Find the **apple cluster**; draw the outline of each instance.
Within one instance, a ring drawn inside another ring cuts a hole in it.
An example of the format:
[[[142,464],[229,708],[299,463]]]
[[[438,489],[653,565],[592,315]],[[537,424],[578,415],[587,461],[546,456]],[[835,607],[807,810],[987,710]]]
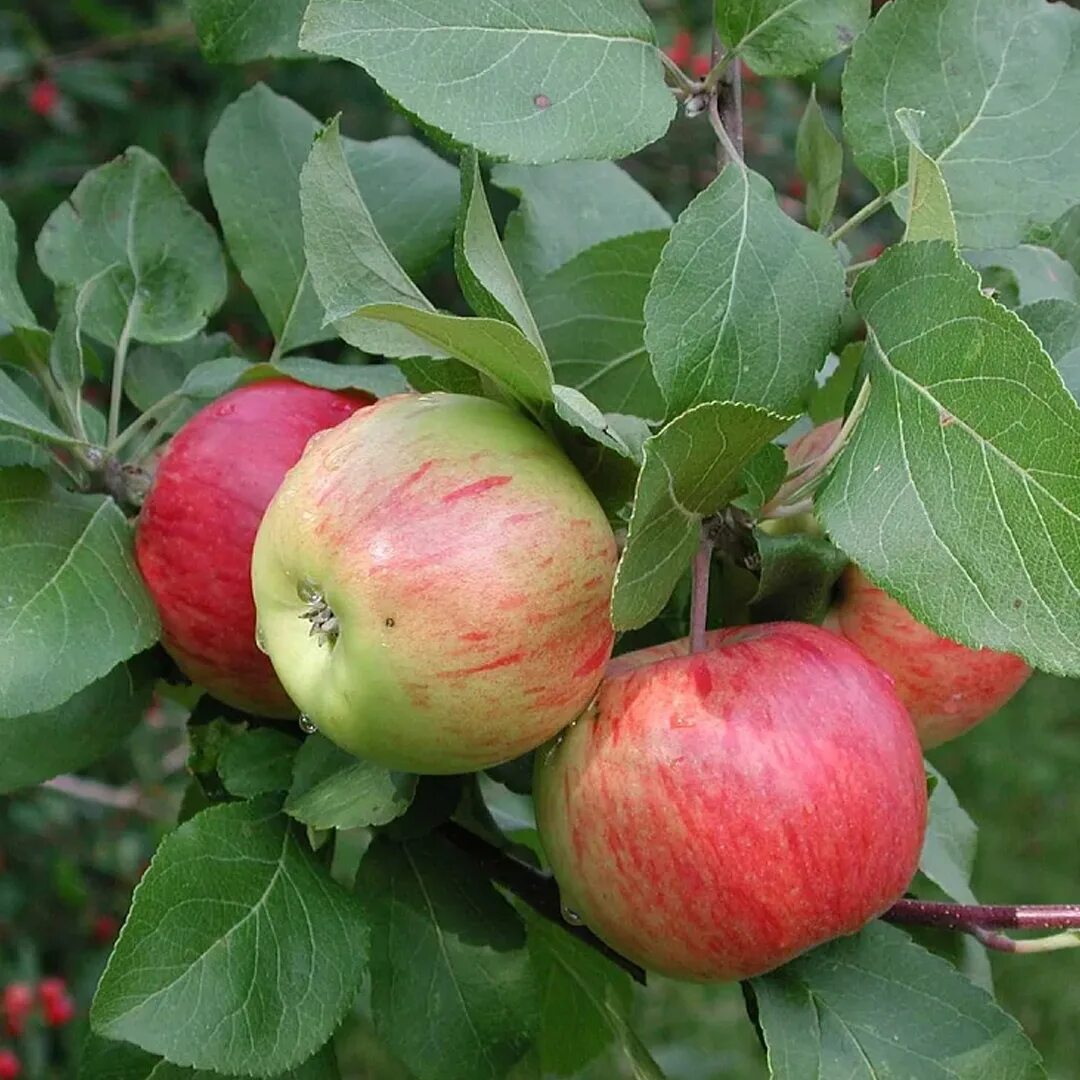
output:
[[[161,615],[164,645],[186,675],[217,698],[259,715],[296,717],[352,753],[394,769],[442,775],[489,768],[538,748],[534,788],[538,828],[566,906],[616,949],[651,970],[689,979],[739,979],[765,972],[821,942],[859,929],[901,897],[918,863],[928,809],[921,747],[958,735],[1000,705],[1029,674],[1021,660],[966,648],[938,637],[851,567],[826,626],[778,622],[714,631],[699,652],[681,640],[615,658],[609,604],[617,560],[617,544],[604,512],[572,463],[536,424],[502,403],[464,395],[405,393],[382,400],[273,378],[234,390],[190,420],[167,446],[140,515],[136,545],[137,561]],[[817,432],[815,445],[792,448],[793,465],[831,436]]]

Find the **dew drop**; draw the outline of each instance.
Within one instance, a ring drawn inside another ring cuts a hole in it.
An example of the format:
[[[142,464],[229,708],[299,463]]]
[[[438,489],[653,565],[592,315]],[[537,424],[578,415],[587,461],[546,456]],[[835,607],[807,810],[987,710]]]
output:
[[[561,906],[561,916],[566,923],[572,926],[579,926],[583,925],[583,920],[580,915],[571,909],[564,903]]]
[[[305,714],[301,714],[298,721],[301,731],[308,735],[315,734],[318,730],[317,725]]]

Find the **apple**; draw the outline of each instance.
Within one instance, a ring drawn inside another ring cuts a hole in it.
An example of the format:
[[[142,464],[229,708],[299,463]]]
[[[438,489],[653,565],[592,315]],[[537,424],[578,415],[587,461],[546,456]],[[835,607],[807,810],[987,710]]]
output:
[[[922,757],[912,724],[886,676],[843,639],[806,623],[769,623],[710,632],[705,650],[691,655],[684,640],[630,653],[611,662],[595,704],[558,739],[538,752],[534,786],[538,827],[565,905],[611,946],[651,971],[689,980],[737,980],[761,974],[834,937],[854,932],[900,898],[916,869],[926,824],[927,794]]]
[[[897,694],[910,713],[923,747],[932,747],[959,736],[1000,709],[1026,683],[1032,668],[1018,656],[985,648],[973,649],[943,637],[916,620],[899,602],[871,583],[857,566],[849,566],[839,581],[838,598],[823,625],[843,635],[892,678]]]
[[[255,543],[252,578],[261,640],[286,690],[310,722],[340,747],[391,768],[435,774],[478,770],[515,758],[548,739],[584,709],[601,679],[614,642],[608,607],[617,555],[613,533],[595,497],[561,450],[536,425],[506,405],[476,397],[432,392],[391,396],[313,440],[267,509]]]
[[[161,618],[164,647],[191,680],[228,704],[260,715],[287,717],[297,713],[255,640],[255,610],[250,581],[251,553],[261,516],[285,475],[313,434],[339,423],[375,399],[359,391],[335,392],[277,378],[257,382],[231,391],[193,416],[173,438],[155,468],[153,482],[139,514],[135,545],[136,561]]]

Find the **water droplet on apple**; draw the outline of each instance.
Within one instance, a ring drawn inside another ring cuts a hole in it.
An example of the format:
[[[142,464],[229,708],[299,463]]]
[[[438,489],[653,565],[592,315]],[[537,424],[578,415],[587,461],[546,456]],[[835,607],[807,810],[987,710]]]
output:
[[[561,916],[565,922],[572,926],[579,926],[583,925],[583,919],[575,912],[564,903],[561,906]]]
[[[318,730],[317,725],[305,714],[301,714],[298,721],[301,731],[308,735],[315,734]]]
[[[341,467],[347,461],[352,449],[348,446],[341,446],[327,453],[323,459],[323,466],[328,471],[335,471]]]

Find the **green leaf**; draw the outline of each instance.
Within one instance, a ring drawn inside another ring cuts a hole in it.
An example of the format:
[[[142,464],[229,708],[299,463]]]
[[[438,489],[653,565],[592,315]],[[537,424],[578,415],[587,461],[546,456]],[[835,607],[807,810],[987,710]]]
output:
[[[798,224],[780,210],[768,181],[737,163],[729,166],[697,197],[680,217],[663,252],[645,305],[646,339],[657,381],[666,398],[669,416],[708,400],[738,401],[768,409],[790,410],[799,400],[826,355],[844,304],[844,271],[832,247],[824,238]]]
[[[936,781],[929,802],[929,820],[919,864],[919,870],[955,902],[966,904],[978,903],[970,884],[976,850],[977,826],[960,805],[954,792],[937,769],[927,763],[927,771]]]
[[[584,433],[595,442],[631,461],[640,461],[639,457],[624,441],[618,430],[611,426],[605,414],[579,391],[569,387],[557,385],[553,387],[555,412],[562,420]]]
[[[321,829],[335,828],[344,829],[387,824],[408,810],[416,788],[416,776],[396,773],[348,754],[320,735],[314,735],[306,739],[296,757],[289,795],[285,805],[286,813],[310,827]]]
[[[156,613],[133,563],[131,528],[116,504],[106,497],[70,493],[52,485],[43,474],[18,467],[0,473],[0,715],[14,716],[51,709],[156,641],[159,629]]]
[[[536,982],[525,947],[525,929],[513,909],[457,850],[439,837],[432,836],[401,845],[377,837],[362,861],[356,888],[372,931],[371,1006],[376,1028],[381,1038],[419,1080],[501,1080],[527,1049],[539,1024],[539,1003]]]
[[[492,171],[492,183],[520,197],[520,206],[510,214],[506,224],[504,242],[507,255],[528,292],[539,279],[557,269],[578,254],[606,240],[633,233],[669,229],[673,221],[665,209],[621,167],[609,161],[572,161],[544,166],[496,165]]]
[[[817,510],[832,539],[876,582],[902,602],[920,622],[963,644],[1019,653],[1035,666],[1060,674],[1080,674],[1080,606],[1075,602],[1080,582],[1080,411],[1032,333],[1017,317],[980,293],[977,275],[948,244],[939,241],[895,245],[858,278],[853,297],[868,326],[865,367],[873,384],[867,408],[817,499]]]
[[[23,391],[7,373],[0,367],[0,430],[11,429],[51,442],[69,445],[74,445],[79,441],[58,427]]]
[[[486,396],[484,382],[479,372],[458,360],[447,358],[443,359],[423,358],[400,358],[398,364],[410,387],[419,392],[425,393],[435,391]]]
[[[746,464],[741,471],[741,484],[745,489],[745,494],[734,501],[737,506],[756,516],[761,509],[777,492],[787,477],[788,467],[783,448],[774,443],[764,445]]]
[[[754,455],[792,422],[748,405],[715,402],[702,404],[677,417],[644,443],[644,462],[638,480],[627,541],[619,563],[612,599],[612,619],[617,630],[637,629],[658,616],[685,571],[699,542],[701,519],[722,509],[739,493],[742,468]]]
[[[0,424],[0,468],[22,465],[28,465],[40,470],[48,470],[52,463],[52,459],[39,444],[26,436]]]
[[[303,48],[348,60],[363,67],[387,93],[426,122],[487,154],[533,164],[578,158],[608,159],[626,156],[662,136],[676,112],[673,97],[665,83],[652,23],[635,0],[609,0],[583,11],[568,0],[505,0],[497,4],[478,5],[472,0],[416,0],[408,5],[392,0],[311,0],[300,37]]]
[[[763,75],[797,75],[810,72],[832,56],[845,50],[865,27],[870,17],[870,0],[715,0],[716,29],[724,45],[743,58],[754,71]]]
[[[51,339],[49,354],[49,370],[64,399],[68,413],[74,418],[76,429],[85,435],[82,413],[83,407],[82,391],[85,374],[84,347],[82,341],[82,320],[86,307],[96,287],[96,282],[92,280],[76,292],[67,290],[58,298],[59,316],[55,331]]]
[[[644,342],[644,302],[668,232],[653,231],[612,238],[587,249],[538,281],[527,293],[550,356],[555,379],[582,392],[602,410],[657,419],[663,418],[664,404],[653,374]]]
[[[1033,227],[1052,224],[1075,200],[1080,174],[1080,141],[1075,136],[1075,104],[1080,98],[1080,66],[1074,60],[1080,45],[1080,12],[1041,0],[906,0],[884,6],[855,44],[843,78],[844,129],[858,166],[884,195],[898,191],[908,179],[909,150],[896,111],[906,108],[923,111],[922,146],[939,168],[949,191],[961,245],[976,248],[1009,247],[1025,240]]]
[[[572,1075],[603,1051],[613,1040],[621,1042],[621,1030],[612,1025],[612,1011],[626,1024],[633,999],[631,977],[604,957],[580,942],[565,930],[528,910],[526,914],[529,950],[537,976],[542,1003],[542,1016],[537,1045],[543,1074]]]
[[[775,536],[759,530],[755,533],[761,564],[760,583],[751,603],[755,621],[786,621],[821,622],[831,604],[833,587],[848,563],[847,557],[825,538],[799,533]]]
[[[552,399],[552,374],[547,359],[516,326],[494,319],[465,317],[425,310],[403,303],[368,304],[357,311],[357,317],[366,321],[384,320],[394,326],[404,327],[437,354],[450,355],[500,383],[520,402],[535,408]]]
[[[897,123],[910,144],[907,221],[904,241],[911,241],[943,239],[954,245],[958,242],[956,223],[953,215],[949,191],[938,163],[925,152],[921,142],[920,119],[925,115],[922,111],[904,108],[897,111]]]
[[[358,900],[334,883],[270,802],[244,802],[216,806],[200,813],[164,839],[134,895],[133,905],[98,987],[89,1017],[94,1031],[103,1037],[126,1040],[175,1064],[227,1073],[270,1075],[300,1064],[326,1043],[360,990],[368,947],[368,932]]]
[[[1039,338],[1043,346],[1057,367],[1066,385],[1076,400],[1080,403],[1080,304],[1073,304],[1059,300],[1047,300],[1019,309],[1017,313]]]
[[[913,943],[902,931],[876,922],[857,935],[840,938],[751,983],[759,1008],[771,1075],[784,1080],[816,1080],[833,1076],[853,1080],[878,1080],[885,1077],[915,1077],[926,1080],[1046,1080],[1038,1055],[1017,1022],[950,964]]]
[[[1076,203],[1046,230],[1036,230],[1036,233],[1044,233],[1044,235],[1032,235],[1031,242],[1044,244],[1064,259],[1080,274],[1080,203]]]
[[[18,255],[18,244],[16,226],[5,203],[0,199],[0,321],[12,327],[37,328],[37,320],[25,299],[18,282],[16,271]]]
[[[282,732],[267,728],[255,728],[229,740],[222,749],[216,766],[224,788],[232,795],[242,798],[250,798],[261,795],[288,791],[291,782],[293,762],[300,745],[296,739]]]
[[[137,663],[120,664],[104,677],[83,688],[65,702],[45,712],[0,719],[0,794],[35,785],[58,774],[83,768],[106,754],[128,735],[141,718],[150,701],[153,684],[146,665]]]
[[[473,150],[463,155],[461,165],[462,205],[455,246],[455,264],[458,280],[467,300],[476,314],[493,319],[500,319],[516,326],[542,354],[546,351],[531,310],[498,235],[484,191],[478,158]]]
[[[299,106],[259,82],[225,109],[206,147],[206,176],[233,258],[260,305],[281,353],[334,336],[333,328],[324,328],[325,313],[310,279],[304,249],[300,199],[300,173],[322,124]],[[376,228],[390,250],[406,266],[420,269],[449,241],[457,208],[457,179],[454,168],[412,138],[396,137],[369,143],[341,140],[342,152]]]
[[[263,376],[266,371],[285,376],[312,386],[335,390],[355,389],[368,391],[380,398],[407,391],[408,385],[400,369],[391,363],[333,363],[305,356],[290,356],[271,363],[258,364],[243,378],[244,382]]]
[[[211,62],[242,63],[269,57],[288,58],[305,56],[298,43],[301,24],[307,0],[262,0],[255,6],[247,0],[188,0],[188,6],[203,55]]]
[[[816,99],[816,87],[811,85],[811,93],[798,127],[796,141],[796,159],[799,172],[806,182],[806,220],[811,229],[819,230],[828,225],[834,212],[841,182],[843,163],[843,146],[833,134]]]
[[[365,304],[395,301],[430,313],[435,310],[394,257],[378,231],[345,158],[343,143],[336,118],[318,136],[300,176],[300,199],[307,263],[316,294],[341,337],[356,347],[375,354],[407,357],[428,354],[430,346],[396,326],[379,324],[353,314]]]
[[[807,409],[810,420],[816,425],[844,416],[847,401],[857,376],[862,359],[864,347],[863,342],[857,341],[845,346],[839,357],[831,356],[824,370],[828,372],[820,383],[814,387],[809,396]]]
[[[57,286],[80,288],[93,278],[98,283],[87,300],[83,316],[84,331],[114,346],[126,327],[134,340],[157,343],[182,340],[197,332],[225,300],[226,278],[224,261],[216,234],[203,217],[190,207],[162,164],[139,147],[131,147],[117,158],[85,174],[69,199],[52,213],[39,236],[36,249],[40,267]]]
[[[1049,248],[1025,244],[1012,248],[965,252],[965,259],[979,271],[1001,269],[1011,275],[1016,287],[1017,304],[1025,306],[1042,300],[1053,299],[1080,302],[1080,277],[1070,264]]]

